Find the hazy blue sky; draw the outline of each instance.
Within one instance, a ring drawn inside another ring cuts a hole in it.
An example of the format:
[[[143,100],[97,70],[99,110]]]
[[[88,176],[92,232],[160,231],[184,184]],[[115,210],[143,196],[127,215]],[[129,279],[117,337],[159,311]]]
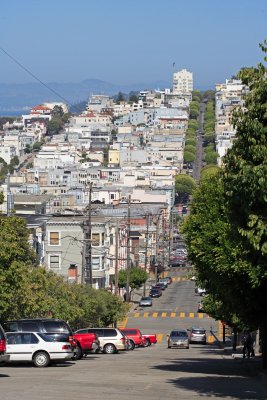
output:
[[[258,46],[267,36],[267,0],[189,0],[54,0],[0,0],[0,46],[45,82],[76,82],[91,78],[99,79],[114,83],[126,84],[164,80],[171,81],[173,70],[172,65],[175,61],[175,70],[186,68],[194,73],[194,86],[209,87],[224,80],[234,74],[243,66],[255,65],[263,58]],[[33,81],[31,77],[0,51],[0,83],[11,82],[21,83]]]

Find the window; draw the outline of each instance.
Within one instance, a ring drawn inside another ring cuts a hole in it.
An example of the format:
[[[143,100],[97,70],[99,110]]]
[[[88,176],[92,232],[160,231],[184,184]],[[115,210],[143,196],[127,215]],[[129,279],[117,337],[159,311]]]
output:
[[[63,321],[43,321],[43,325],[46,332],[50,333],[63,332],[69,333],[69,329],[67,324]]]
[[[104,333],[104,336],[107,337],[116,337],[117,335],[117,331],[114,329],[110,329],[106,328],[108,329],[103,329]]]
[[[50,232],[49,235],[49,244],[52,245],[58,246],[60,244],[59,241],[59,232]]]
[[[101,242],[102,246],[104,246],[105,240],[105,233],[102,233],[101,238],[102,236],[102,241]]]
[[[60,267],[60,256],[58,255],[50,255],[49,258],[49,267],[52,269],[59,269]]]
[[[37,323],[33,321],[32,322],[28,321],[29,322],[22,322],[21,325],[21,330],[24,331],[30,331],[37,332],[39,331],[39,327]]]
[[[114,238],[113,234],[110,234],[110,245],[113,245],[114,243]]]
[[[99,246],[100,244],[100,234],[98,233],[93,233],[92,236],[92,246]]]
[[[100,261],[99,257],[93,257],[92,260],[92,269],[95,270],[99,270],[100,268]]]
[[[115,194],[111,194],[111,199],[114,199],[115,198]]]

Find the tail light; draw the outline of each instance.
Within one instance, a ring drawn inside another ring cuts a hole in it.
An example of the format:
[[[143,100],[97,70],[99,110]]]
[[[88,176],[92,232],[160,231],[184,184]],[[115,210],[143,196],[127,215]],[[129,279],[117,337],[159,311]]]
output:
[[[125,336],[124,338],[123,336],[120,340],[123,342],[127,341],[126,340]]]
[[[6,350],[6,340],[5,339],[1,339],[0,342],[0,352],[5,352]]]
[[[71,346],[69,345],[63,345],[62,348],[62,350],[67,350],[71,349]]]
[[[69,336],[69,341],[71,345],[75,346],[76,345],[76,341],[73,336]]]

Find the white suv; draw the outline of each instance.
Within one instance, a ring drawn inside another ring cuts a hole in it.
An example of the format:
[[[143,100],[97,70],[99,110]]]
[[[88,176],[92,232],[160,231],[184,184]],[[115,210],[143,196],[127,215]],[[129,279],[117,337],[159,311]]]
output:
[[[71,342],[66,342],[65,336],[58,334],[58,338],[52,337],[46,333],[26,332],[7,332],[6,335],[7,339],[6,350],[10,357],[10,362],[20,361],[23,362],[33,362],[36,367],[47,367],[51,360],[64,361],[71,360],[74,355],[74,352],[70,343]]]

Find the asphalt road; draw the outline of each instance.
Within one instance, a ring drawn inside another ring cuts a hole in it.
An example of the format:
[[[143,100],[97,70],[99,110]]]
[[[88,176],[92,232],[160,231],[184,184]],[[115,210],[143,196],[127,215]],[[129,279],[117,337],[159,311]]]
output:
[[[226,355],[214,344],[200,345],[194,344],[188,349],[167,349],[166,339],[165,335],[174,327],[186,327],[201,321],[201,326],[208,327],[214,321],[205,316],[201,318],[186,317],[190,311],[195,312],[198,297],[194,293],[194,282],[182,280],[182,273],[176,272],[173,284],[166,290],[161,298],[154,302],[151,316],[144,317],[143,310],[133,310],[126,322],[128,326],[141,327],[143,332],[158,333],[160,339],[158,343],[147,348],[138,348],[133,351],[123,352],[114,355],[92,354],[80,361],[54,365],[44,369],[39,369],[27,364],[6,365],[0,368],[0,400],[89,400],[107,399],[114,400],[138,399],[147,400],[177,399],[181,400],[194,399],[208,399],[212,398],[221,399],[267,399],[267,381],[259,374],[260,368],[258,359],[233,359],[230,355]],[[179,310],[183,310],[185,316],[180,316]]]

